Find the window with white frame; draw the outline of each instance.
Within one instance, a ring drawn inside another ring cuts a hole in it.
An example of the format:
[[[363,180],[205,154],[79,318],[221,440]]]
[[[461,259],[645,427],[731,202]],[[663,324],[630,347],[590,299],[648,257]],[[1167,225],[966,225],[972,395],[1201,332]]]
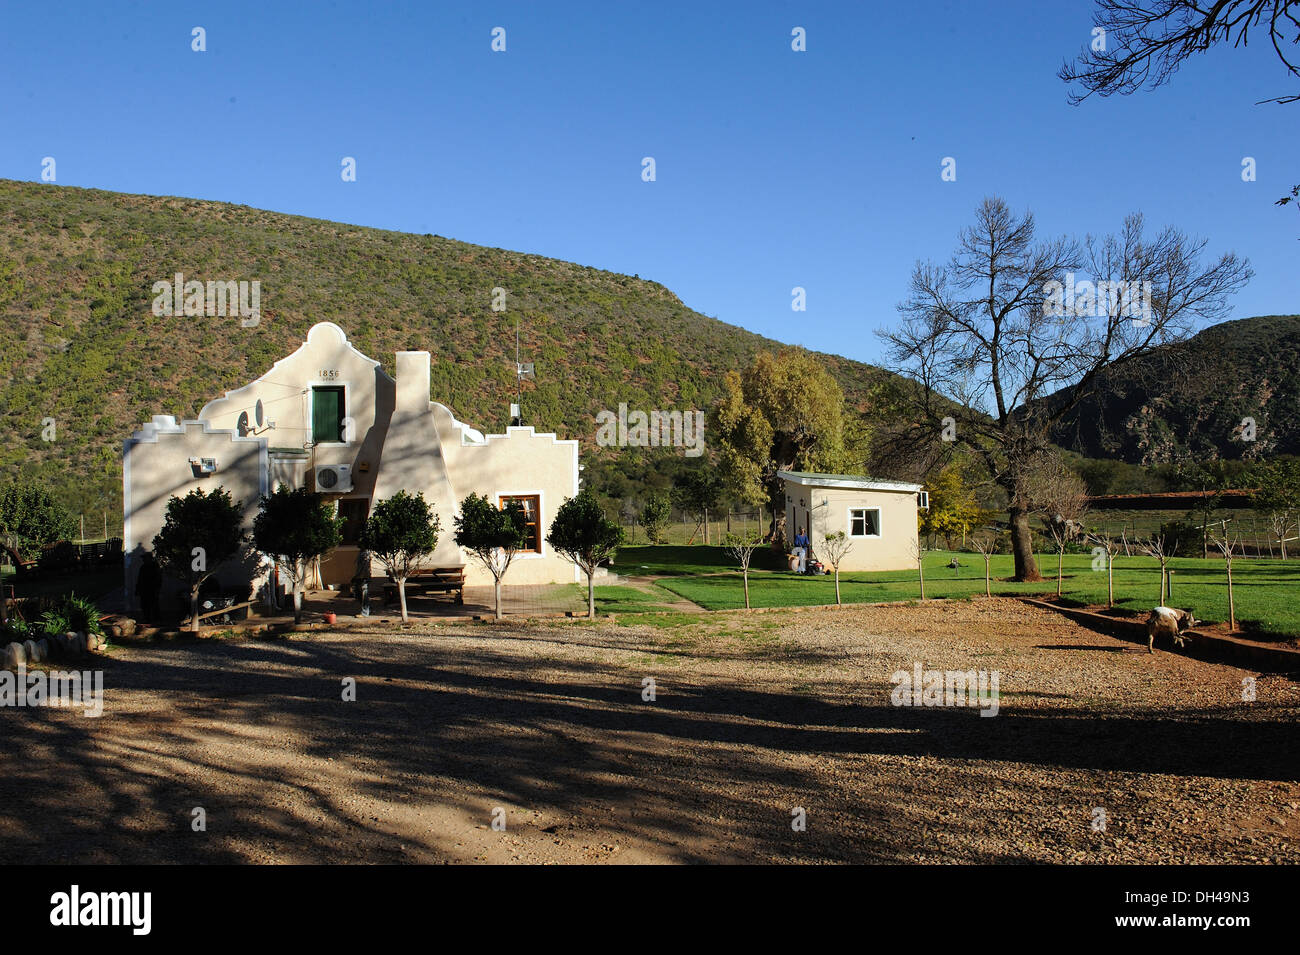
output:
[[[849,513],[849,536],[858,538],[865,537],[880,537],[880,508],[850,508]]]

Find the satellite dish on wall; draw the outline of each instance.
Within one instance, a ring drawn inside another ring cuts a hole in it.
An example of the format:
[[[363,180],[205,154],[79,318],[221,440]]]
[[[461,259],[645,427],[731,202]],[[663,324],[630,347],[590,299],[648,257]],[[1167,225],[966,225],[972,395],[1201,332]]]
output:
[[[256,426],[260,428],[264,425],[264,411],[261,399],[257,399],[254,410]]]
[[[250,431],[249,426],[249,421],[247,411],[240,413],[237,423],[237,431],[240,437],[247,437]]]

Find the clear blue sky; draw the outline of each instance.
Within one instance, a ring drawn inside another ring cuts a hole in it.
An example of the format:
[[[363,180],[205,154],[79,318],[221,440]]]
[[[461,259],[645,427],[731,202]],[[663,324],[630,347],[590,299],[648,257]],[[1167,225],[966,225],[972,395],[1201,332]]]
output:
[[[1300,106],[1253,105],[1292,88],[1282,67],[1264,47],[1201,56],[1161,90],[1070,106],[1055,70],[1090,39],[1092,0],[854,3],[289,3],[8,3],[0,27],[0,177],[37,181],[43,156],[56,157],[58,184],[209,199],[543,254],[660,281],[696,310],[773,337],[871,362],[881,357],[873,329],[892,323],[916,258],[946,259],[981,198],[993,194],[1036,213],[1042,235],[1115,231],[1128,211],[1144,211],[1151,226],[1173,224],[1250,258],[1258,276],[1235,301],[1234,317],[1300,311],[1300,213],[1272,205],[1300,176]],[[794,285],[808,289],[805,315],[789,308]],[[807,53],[789,49],[794,26],[807,28]],[[357,158],[357,182],[340,180],[343,156]],[[939,179],[944,156],[957,158],[957,182]],[[1241,181],[1242,157],[1257,159],[1257,182]],[[194,26],[206,29],[207,53],[190,51]],[[657,161],[657,182],[641,181],[643,156]],[[506,28],[507,52],[489,49],[496,25]]]

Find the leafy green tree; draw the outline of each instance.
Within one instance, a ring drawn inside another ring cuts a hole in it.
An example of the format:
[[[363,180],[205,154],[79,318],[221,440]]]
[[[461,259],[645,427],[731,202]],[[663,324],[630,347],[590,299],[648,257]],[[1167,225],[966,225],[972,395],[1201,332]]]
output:
[[[728,490],[750,504],[768,504],[773,514],[770,532],[774,537],[783,531],[785,501],[783,483],[776,475],[783,470],[834,472],[848,466],[845,450],[844,397],[839,384],[814,356],[798,348],[784,348],[775,354],[760,352],[743,374],[732,371],[723,379],[724,392],[716,407],[719,471]]]
[[[709,544],[708,511],[716,510],[722,498],[723,486],[715,468],[706,461],[678,475],[674,483],[674,495],[680,508],[688,513],[695,515],[704,526],[704,543]]]
[[[525,511],[519,501],[509,500],[499,509],[485,496],[470,494],[460,504],[460,514],[455,517],[455,543],[467,551],[492,574],[494,581],[495,607],[494,615],[497,620],[503,619],[501,600],[501,582],[519,549],[525,545],[527,528]]]
[[[13,483],[0,488],[0,540],[23,560],[36,559],[46,544],[72,537],[76,527],[74,519],[51,495],[46,488],[34,483]]]
[[[667,493],[655,491],[649,494],[639,516],[639,522],[645,529],[648,537],[652,543],[657,544],[664,543],[664,529],[668,521],[671,509],[671,502]]]
[[[166,505],[163,526],[152,542],[153,550],[162,570],[188,587],[191,612],[189,630],[199,630],[199,599],[201,586],[223,564],[241,554],[246,537],[242,527],[243,516],[242,505],[234,502],[224,487],[218,487],[208,494],[198,487],[181,498],[171,496]]]
[[[1300,462],[1293,459],[1279,459],[1257,466],[1252,477],[1256,490],[1254,504],[1268,516],[1274,535],[1280,544],[1282,560],[1287,558],[1286,543],[1288,534],[1295,524],[1296,516],[1300,511]]]
[[[253,525],[253,541],[257,550],[276,561],[292,586],[295,625],[301,622],[302,602],[302,584],[308,565],[341,543],[342,519],[337,517],[331,504],[322,496],[304,488],[290,489],[282,483],[274,493],[261,499],[260,508]]]
[[[611,559],[624,536],[621,526],[615,521],[607,517],[592,491],[584,488],[577,496],[566,501],[558,510],[545,540],[559,553],[576,563],[587,576],[588,592],[588,618],[595,619],[594,578],[597,567]]]
[[[436,547],[441,527],[440,520],[420,493],[412,497],[402,490],[390,498],[376,503],[361,534],[360,546],[380,562],[389,577],[397,583],[402,619],[408,621],[405,583]]]
[[[955,461],[946,466],[928,486],[929,507],[920,512],[920,529],[923,534],[942,536],[946,547],[951,550],[957,537],[963,537],[981,521],[982,512],[976,500],[974,489],[968,484],[960,464]]]

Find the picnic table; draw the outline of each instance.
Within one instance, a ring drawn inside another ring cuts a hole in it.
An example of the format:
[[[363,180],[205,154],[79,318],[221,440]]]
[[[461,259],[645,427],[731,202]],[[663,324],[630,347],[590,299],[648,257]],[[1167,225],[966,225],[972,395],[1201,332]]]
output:
[[[463,591],[465,582],[465,567],[429,568],[423,569],[410,576],[406,582],[406,592],[408,596],[415,594],[442,594],[450,597],[455,605],[464,605]],[[384,592],[386,602],[391,603],[398,599],[397,584],[389,578],[384,578]]]

